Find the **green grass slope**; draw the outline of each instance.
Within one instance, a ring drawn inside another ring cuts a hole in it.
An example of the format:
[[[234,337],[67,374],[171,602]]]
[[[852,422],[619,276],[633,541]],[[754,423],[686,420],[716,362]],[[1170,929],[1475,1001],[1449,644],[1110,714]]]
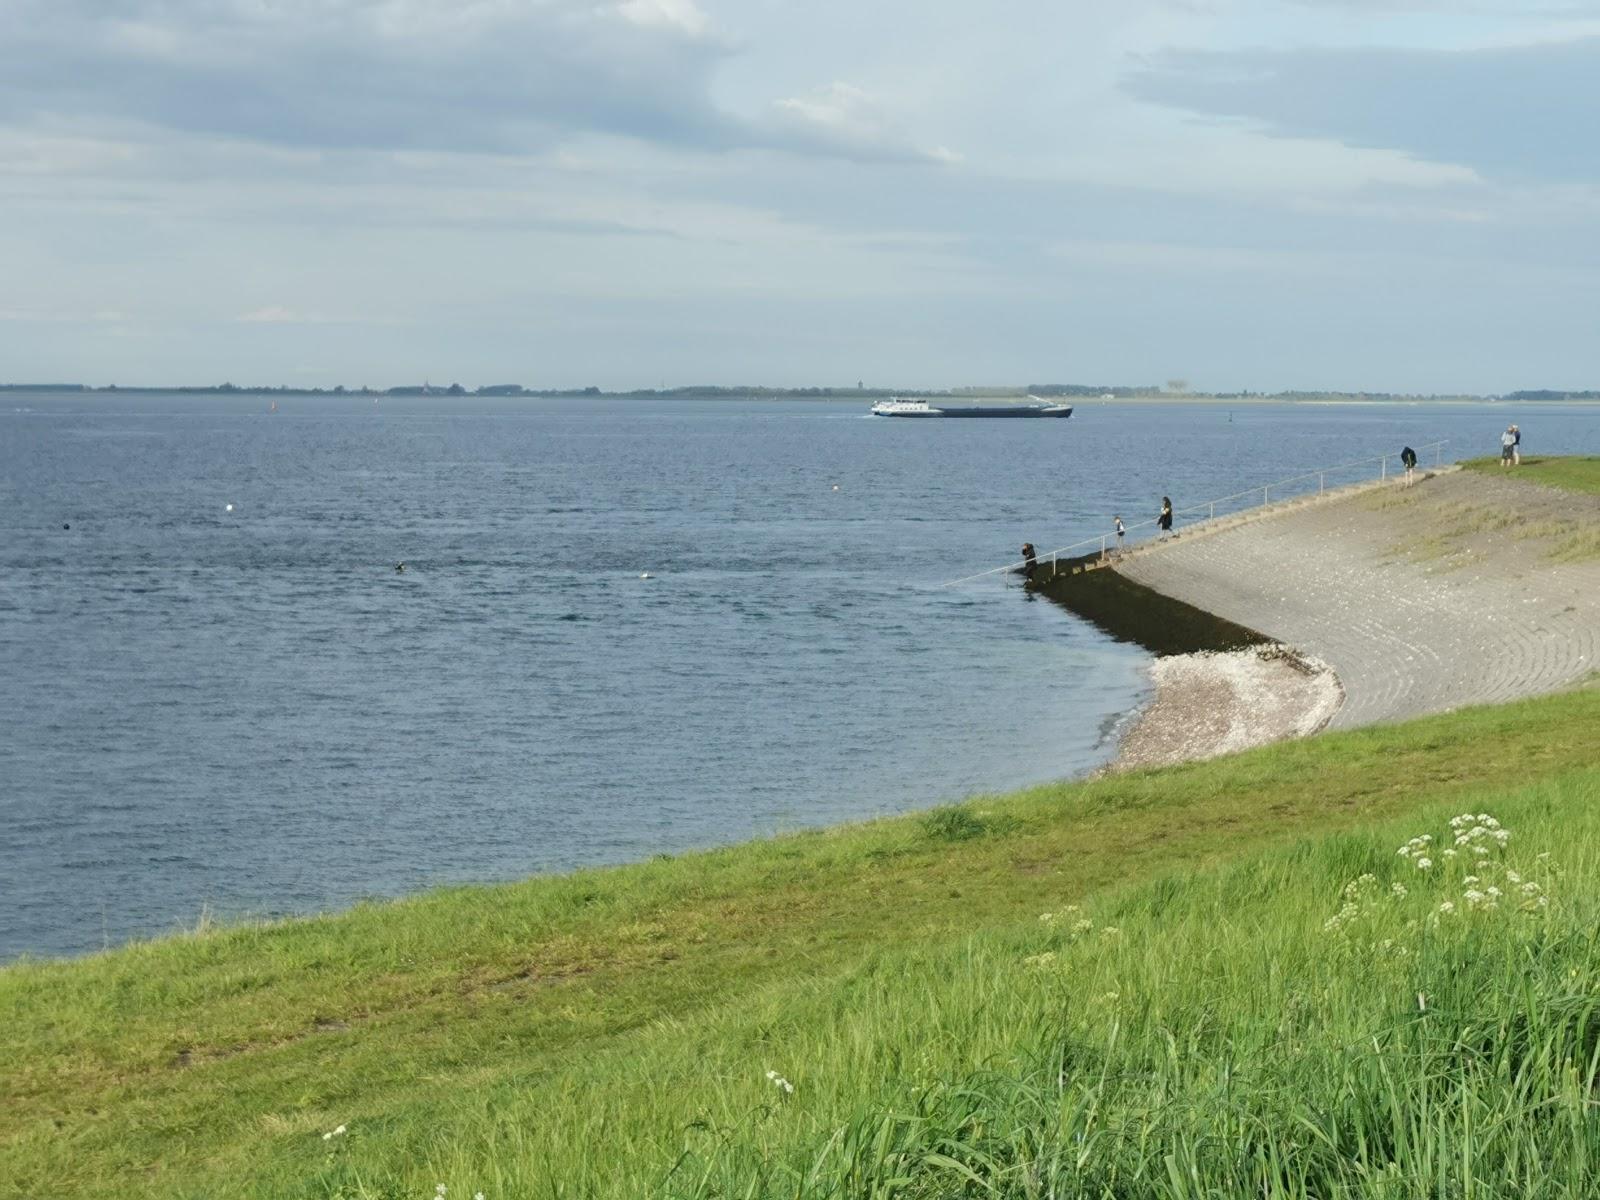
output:
[[[1509,477],[1554,488],[1586,494],[1600,494],[1600,456],[1524,456],[1517,467],[1508,469],[1501,466],[1499,458],[1479,458],[1464,461],[1461,465],[1466,469],[1487,472],[1505,471]]]
[[[1582,1196],[1600,1193],[1595,885],[1600,876],[1600,772],[1592,755],[1600,695],[1594,690],[1283,745],[1189,767],[1048,787],[912,817],[502,887],[456,889],[314,920],[196,933],[67,963],[22,964],[0,971],[0,1196],[228,1196],[449,1197],[826,1196]],[[1452,815],[1490,813],[1510,832],[1504,846],[1485,823],[1483,867],[1468,847],[1447,858]],[[1427,856],[1395,853],[1422,832],[1437,839]]]

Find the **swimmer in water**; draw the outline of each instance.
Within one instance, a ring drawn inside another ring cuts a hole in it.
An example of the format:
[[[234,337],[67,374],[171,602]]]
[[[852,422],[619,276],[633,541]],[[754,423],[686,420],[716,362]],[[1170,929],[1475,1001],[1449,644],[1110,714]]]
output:
[[[396,573],[403,573],[406,568],[406,564],[402,561],[397,563],[394,569]]]

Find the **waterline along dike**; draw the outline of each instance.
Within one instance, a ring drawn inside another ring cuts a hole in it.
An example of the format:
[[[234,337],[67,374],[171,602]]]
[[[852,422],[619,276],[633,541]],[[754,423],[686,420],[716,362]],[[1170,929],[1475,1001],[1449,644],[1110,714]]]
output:
[[[1340,687],[1322,733],[1167,767],[1126,769],[907,815],[499,886],[450,888],[316,918],[206,929],[66,962],[25,962],[0,969],[0,1195],[86,1197],[724,1197],[855,1198],[1527,1197],[1572,1200],[1600,1194],[1600,804],[1592,585],[1600,558],[1600,467],[1549,469],[1532,460],[1507,477],[1474,468],[1286,510],[1128,555],[1114,573],[1252,633],[1241,646],[1174,642],[1169,660],[1211,653],[1294,657]]]
[[[1157,687],[1161,725],[1194,725],[1235,704],[1244,709],[1219,745],[1232,751],[1248,740],[1233,725],[1259,726],[1253,741],[1272,740],[1273,729],[1227,683],[1245,661],[1279,677],[1267,691],[1283,694],[1298,675],[1329,677],[1303,697],[1318,717],[1275,732],[1350,727],[1539,694],[1574,684],[1595,672],[1600,650],[1600,497],[1540,485],[1542,459],[1507,474],[1476,469],[1422,472],[1411,486],[1391,480],[1293,501],[1195,527],[1107,559],[1091,556],[1040,570],[1038,588],[1066,607],[1161,656],[1195,655],[1186,671],[1158,661],[1156,672],[1174,677],[1172,687]],[[1163,753],[1137,747],[1131,757],[1142,764],[1195,757],[1205,745],[1179,738]],[[1281,653],[1228,654],[1264,643]],[[1130,741],[1151,733],[1148,713]]]

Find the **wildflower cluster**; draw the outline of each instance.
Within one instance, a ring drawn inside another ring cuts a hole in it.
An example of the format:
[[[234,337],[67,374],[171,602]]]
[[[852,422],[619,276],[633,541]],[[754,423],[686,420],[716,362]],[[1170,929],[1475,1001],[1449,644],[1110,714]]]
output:
[[[1462,813],[1450,820],[1450,844],[1436,850],[1433,835],[1423,834],[1411,839],[1399,848],[1396,855],[1435,881],[1431,889],[1452,888],[1456,868],[1467,872],[1459,877],[1460,892],[1429,901],[1428,923],[1436,927],[1441,920],[1461,914],[1502,910],[1536,913],[1550,904],[1544,887],[1502,860],[1501,854],[1511,839],[1511,832],[1489,813]],[[1345,885],[1339,910],[1323,924],[1324,931],[1349,936],[1354,925],[1369,918],[1378,919],[1409,898],[1411,891],[1403,882],[1392,882],[1385,893],[1374,874],[1365,874]],[[1373,949],[1402,959],[1410,953],[1402,941],[1392,937],[1373,942]],[[1418,923],[1414,920],[1405,922],[1405,931],[1415,931]],[[1548,853],[1537,856],[1542,866],[1548,858]]]
[[[1078,905],[1069,905],[1057,912],[1044,912],[1039,919],[1041,923],[1053,928],[1061,928],[1072,941],[1095,929],[1092,921],[1082,916]]]
[[[347,1131],[346,1125],[341,1124],[333,1130],[323,1133],[322,1137],[325,1142],[337,1137],[344,1135]]]
[[[1097,931],[1094,921],[1082,915],[1078,905],[1068,905],[1058,911],[1042,913],[1039,918],[1040,923],[1052,929],[1059,930],[1067,944],[1076,942]],[[1022,961],[1024,966],[1041,970],[1054,968],[1058,964],[1059,956],[1054,949],[1026,956]],[[1102,940],[1111,941],[1121,937],[1121,931],[1119,927],[1107,925],[1098,928],[1098,932]]]
[[[1380,895],[1375,874],[1367,873],[1348,883],[1343,890],[1341,909],[1325,922],[1323,927],[1326,932],[1339,932],[1363,917],[1372,915],[1377,911]]]
[[[1548,907],[1549,900],[1542,885],[1525,877],[1516,869],[1489,861],[1482,861],[1474,868],[1484,873],[1464,876],[1462,898],[1467,910],[1478,909],[1492,910],[1503,906],[1529,912]],[[1449,915],[1457,912],[1457,907],[1452,901],[1444,901],[1439,908],[1440,915]],[[1488,881],[1497,874],[1504,887]]]
[[[1489,857],[1491,847],[1502,849],[1507,845],[1511,835],[1494,817],[1486,813],[1465,813],[1452,818],[1450,822],[1455,847],[1477,859]]]
[[[793,1084],[774,1070],[768,1070],[765,1077],[780,1091],[785,1094],[792,1094],[795,1090]]]
[[[1418,870],[1427,871],[1434,865],[1431,857],[1433,838],[1429,833],[1410,839],[1398,852],[1400,857],[1408,859]]]

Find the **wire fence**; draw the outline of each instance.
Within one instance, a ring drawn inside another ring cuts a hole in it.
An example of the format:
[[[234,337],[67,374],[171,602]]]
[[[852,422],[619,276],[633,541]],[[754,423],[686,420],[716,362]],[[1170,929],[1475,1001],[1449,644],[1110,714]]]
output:
[[[1213,520],[1220,516],[1230,516],[1279,501],[1304,497],[1312,494],[1323,495],[1331,485],[1335,488],[1366,481],[1375,464],[1378,482],[1405,474],[1399,466],[1400,451],[1379,456],[1321,468],[1251,487],[1242,491],[1173,510],[1174,519],[1187,516],[1191,520]],[[1050,563],[1053,569],[1061,556],[1081,555],[1098,546],[1102,558],[1112,549],[1122,550],[1124,540],[1113,530],[1035,556],[1034,563]],[[949,587],[1026,567],[1029,560],[1023,559],[939,585]],[[1449,444],[1447,439],[1416,448],[1419,463],[1426,452],[1432,451],[1434,468],[1442,464],[1443,447]],[[1123,526],[1127,534],[1158,525],[1159,517]],[[1360,478],[1349,478],[1353,472],[1360,472]]]

